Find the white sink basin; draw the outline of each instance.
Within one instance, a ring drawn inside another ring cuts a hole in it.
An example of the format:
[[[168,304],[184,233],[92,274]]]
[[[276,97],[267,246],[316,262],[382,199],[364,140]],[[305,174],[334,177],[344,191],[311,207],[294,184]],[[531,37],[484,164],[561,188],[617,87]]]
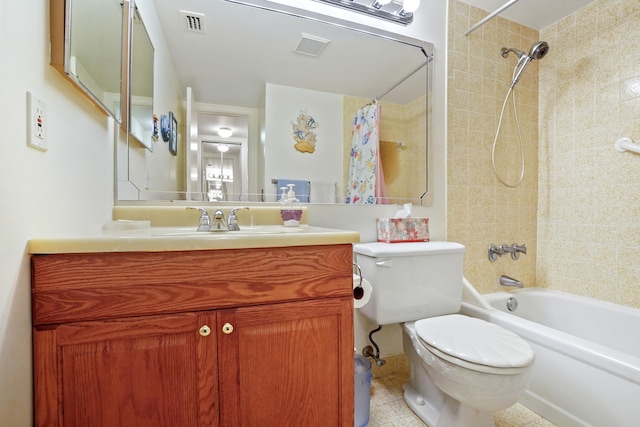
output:
[[[193,227],[185,228],[175,228],[151,227],[148,231],[149,236],[180,237],[209,238],[222,238],[247,237],[261,235],[277,235],[289,233],[300,233],[304,229],[300,227],[287,227],[280,225],[265,225],[263,226],[250,226],[240,227],[240,231],[196,231]]]

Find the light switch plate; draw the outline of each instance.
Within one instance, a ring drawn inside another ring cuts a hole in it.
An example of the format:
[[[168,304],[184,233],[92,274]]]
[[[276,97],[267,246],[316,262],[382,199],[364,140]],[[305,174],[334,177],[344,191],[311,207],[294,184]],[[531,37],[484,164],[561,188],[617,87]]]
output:
[[[27,145],[33,148],[43,151],[48,151],[48,145],[47,138],[48,136],[48,125],[47,106],[43,101],[33,95],[31,92],[27,91]]]

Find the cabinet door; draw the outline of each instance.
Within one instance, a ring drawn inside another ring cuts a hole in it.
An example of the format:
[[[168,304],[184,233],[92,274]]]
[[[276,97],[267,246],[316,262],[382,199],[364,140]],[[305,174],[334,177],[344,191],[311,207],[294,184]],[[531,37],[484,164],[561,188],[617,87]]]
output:
[[[218,426],[215,315],[210,313],[202,315],[190,314],[107,321],[100,321],[66,324],[50,330],[35,330],[36,398],[36,425],[41,426],[107,426],[111,427]]]
[[[218,311],[218,335],[220,398],[220,420],[222,426],[245,427],[266,427],[305,426],[340,427],[353,425],[353,307],[351,298],[333,298],[224,310]]]

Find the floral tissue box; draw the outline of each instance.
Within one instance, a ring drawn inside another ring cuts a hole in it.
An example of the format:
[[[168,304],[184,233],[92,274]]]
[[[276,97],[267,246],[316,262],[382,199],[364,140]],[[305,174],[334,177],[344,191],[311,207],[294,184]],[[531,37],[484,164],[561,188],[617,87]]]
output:
[[[430,240],[429,235],[428,218],[412,217],[406,218],[377,218],[377,233],[379,242],[395,243],[406,242],[426,242]]]

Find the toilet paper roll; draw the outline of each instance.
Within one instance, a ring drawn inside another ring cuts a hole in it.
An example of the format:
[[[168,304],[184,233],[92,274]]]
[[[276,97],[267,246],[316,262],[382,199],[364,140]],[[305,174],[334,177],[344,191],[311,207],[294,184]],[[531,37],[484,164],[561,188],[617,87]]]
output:
[[[354,289],[359,286],[361,286],[363,290],[363,296],[359,299],[355,299],[354,295],[354,308],[360,308],[364,306],[369,300],[371,296],[372,291],[372,287],[370,283],[365,279],[354,273],[353,278],[353,287]]]

